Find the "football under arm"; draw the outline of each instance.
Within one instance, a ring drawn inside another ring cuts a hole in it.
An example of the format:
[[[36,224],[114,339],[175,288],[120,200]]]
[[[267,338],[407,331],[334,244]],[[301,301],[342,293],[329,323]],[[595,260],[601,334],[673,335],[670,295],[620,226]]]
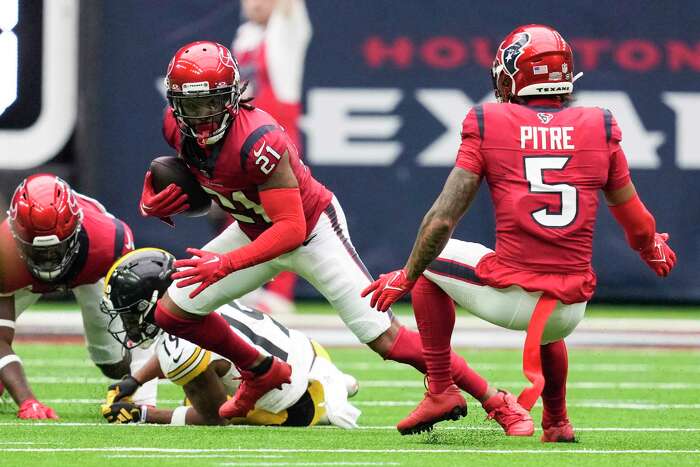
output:
[[[609,209],[616,221],[622,226],[628,243],[632,249],[639,251],[643,249],[653,242],[656,231],[656,222],[653,216],[647,209],[640,199],[632,182],[628,182],[630,183],[619,189],[604,192]]]
[[[264,184],[258,186],[262,206],[273,224],[252,242],[230,253],[230,260],[237,271],[275,258],[300,246],[306,237],[306,224],[298,182],[289,162],[289,152],[285,151],[276,169]]]
[[[478,190],[481,180],[480,176],[470,171],[455,166],[448,177],[442,191],[422,221],[419,231],[410,256],[405,267],[409,280],[416,280],[445,247],[455,228],[471,204]]]

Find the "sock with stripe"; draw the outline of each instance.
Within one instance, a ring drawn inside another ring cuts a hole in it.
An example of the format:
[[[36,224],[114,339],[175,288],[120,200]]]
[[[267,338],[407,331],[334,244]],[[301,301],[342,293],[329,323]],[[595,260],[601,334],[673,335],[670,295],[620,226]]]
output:
[[[564,340],[560,340],[549,344],[543,345],[540,347],[543,374],[545,379],[545,383],[542,395],[544,409],[542,426],[547,427],[558,421],[563,420],[567,418],[566,402],[566,383],[568,371],[568,362],[567,349]]]
[[[244,340],[233,331],[221,315],[213,312],[209,314],[201,320],[187,319],[175,315],[165,308],[159,300],[156,309],[155,316],[156,324],[168,333],[191,342],[203,348],[214,352],[228,359],[241,369],[249,369],[260,354],[257,349]]]

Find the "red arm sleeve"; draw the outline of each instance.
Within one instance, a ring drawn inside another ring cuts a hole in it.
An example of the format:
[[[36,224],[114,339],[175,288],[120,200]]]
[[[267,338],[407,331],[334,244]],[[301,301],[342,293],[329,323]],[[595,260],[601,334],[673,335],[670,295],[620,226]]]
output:
[[[483,175],[484,165],[484,161],[481,152],[481,134],[477,117],[477,113],[473,107],[468,113],[463,122],[461,136],[462,140],[458,151],[455,166],[472,172],[480,176]]]
[[[306,222],[303,210],[299,188],[278,188],[260,192],[261,203],[273,224],[252,242],[227,254],[228,258],[235,271],[256,265],[275,258],[300,246],[306,237]]]
[[[653,242],[656,230],[656,225],[654,217],[646,208],[636,193],[633,198],[619,205],[609,207],[611,212],[617,221],[624,229],[627,241],[631,248],[635,250],[640,251]]]

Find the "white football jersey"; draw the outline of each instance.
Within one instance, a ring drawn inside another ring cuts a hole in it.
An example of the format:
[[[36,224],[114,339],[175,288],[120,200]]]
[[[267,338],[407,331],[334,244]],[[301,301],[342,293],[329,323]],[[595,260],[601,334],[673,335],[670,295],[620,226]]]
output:
[[[291,384],[283,384],[281,389],[271,390],[258,400],[255,407],[275,414],[286,409],[298,401],[308,387],[309,375],[315,354],[310,340],[303,334],[298,331],[288,329],[269,316],[234,301],[215,310],[229,323],[232,330],[242,338],[257,348],[262,354],[275,356],[290,364],[292,368]],[[183,386],[207,369],[210,362],[224,358],[183,339],[164,333],[157,342],[157,353],[161,369],[164,375],[174,383]],[[228,394],[233,395],[240,384],[240,373],[232,363],[229,371],[221,378]]]

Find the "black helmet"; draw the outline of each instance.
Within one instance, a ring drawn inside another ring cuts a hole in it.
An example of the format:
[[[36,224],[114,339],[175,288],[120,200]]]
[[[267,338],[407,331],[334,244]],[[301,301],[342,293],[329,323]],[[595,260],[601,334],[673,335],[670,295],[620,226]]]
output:
[[[100,304],[101,311],[111,317],[107,331],[128,350],[137,346],[148,346],[161,330],[156,326],[154,317],[156,301],[165,293],[172,281],[170,276],[175,270],[174,265],[175,257],[166,251],[155,248],[141,248],[126,254],[115,262],[108,272],[105,280],[104,295]]]

